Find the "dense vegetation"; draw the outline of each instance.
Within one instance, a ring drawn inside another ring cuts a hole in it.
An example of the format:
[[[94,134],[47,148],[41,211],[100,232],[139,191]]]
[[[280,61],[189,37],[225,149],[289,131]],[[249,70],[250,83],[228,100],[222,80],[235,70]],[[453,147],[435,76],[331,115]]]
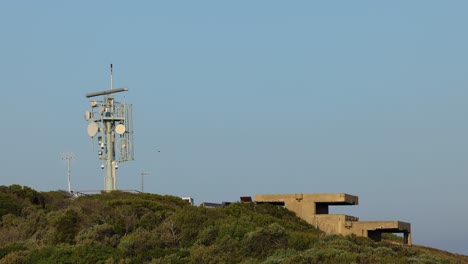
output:
[[[0,263],[270,263],[463,263],[468,262],[466,257],[425,248],[405,247],[393,241],[385,241],[377,243],[365,238],[353,236],[326,236],[297,217],[291,212],[283,208],[271,205],[256,205],[252,203],[234,203],[224,208],[212,209],[190,206],[177,197],[142,193],[138,194],[115,192],[84,196],[71,200],[65,192],[38,192],[30,188],[13,185],[8,187],[0,185]]]

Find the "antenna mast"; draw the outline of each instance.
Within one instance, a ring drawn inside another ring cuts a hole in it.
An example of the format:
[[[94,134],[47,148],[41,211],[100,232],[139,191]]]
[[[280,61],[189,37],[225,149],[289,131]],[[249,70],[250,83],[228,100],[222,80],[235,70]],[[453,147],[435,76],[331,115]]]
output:
[[[62,160],[66,160],[67,164],[67,169],[68,187],[68,193],[71,193],[71,185],[70,180],[71,170],[70,163],[73,158],[74,160],[74,154],[71,152],[67,153],[63,153],[61,158]]]
[[[92,100],[90,103],[91,107],[91,111],[85,111],[85,119],[89,121],[88,130],[88,135],[93,139],[98,133],[102,133],[98,137],[98,145],[100,149],[98,152],[98,158],[103,161],[101,168],[106,170],[105,181],[105,186],[104,190],[108,192],[113,190],[117,190],[116,178],[116,174],[118,167],[117,162],[123,162],[133,160],[133,132],[132,109],[132,105],[114,101],[114,93],[129,91],[126,87],[114,89],[113,80],[113,65],[110,63],[110,90],[85,94],[87,98],[103,96],[103,101]],[[120,154],[120,158],[116,158],[116,154]]]
[[[110,64],[110,89],[113,90],[113,66],[114,65]]]

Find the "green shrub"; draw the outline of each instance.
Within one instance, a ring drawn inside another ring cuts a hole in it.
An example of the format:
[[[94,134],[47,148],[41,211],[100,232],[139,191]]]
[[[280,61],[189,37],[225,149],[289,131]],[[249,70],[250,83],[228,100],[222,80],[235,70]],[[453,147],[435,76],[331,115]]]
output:
[[[79,227],[80,217],[76,211],[72,209],[68,209],[61,213],[57,218],[53,219],[52,225],[55,229],[54,238],[54,244],[62,243],[66,243],[70,244],[74,243],[74,239],[79,231]]]
[[[7,254],[7,255],[1,258],[0,259],[0,264],[13,264],[11,263],[20,264],[27,264],[28,262],[29,256],[29,252],[27,251],[14,251]]]
[[[0,248],[0,259],[7,255],[7,254],[18,251],[22,251],[27,249],[23,244],[17,243],[12,243],[4,247]]]
[[[289,233],[289,237],[288,244],[290,248],[301,251],[308,249],[318,243],[318,237],[316,233],[306,232],[292,231]]]
[[[78,244],[84,244],[90,241],[102,243],[103,245],[112,246],[114,247],[118,245],[120,236],[116,234],[112,225],[108,224],[104,224],[100,225],[96,225],[86,229],[82,229],[77,235],[75,239]]]
[[[151,251],[156,249],[160,247],[160,242],[158,238],[156,233],[152,232],[142,229],[137,229],[129,234],[121,238],[118,248],[122,253],[123,257],[128,257],[135,260],[140,261],[147,261],[151,260],[153,254],[150,254]]]
[[[209,226],[207,227],[206,227],[199,233],[197,241],[195,243],[200,245],[207,246],[212,245],[216,240],[218,236],[218,231],[216,227],[214,226]]]
[[[300,253],[299,252],[293,249],[278,249],[271,255],[266,258],[262,263],[263,264],[278,264],[283,263],[287,260],[298,255]]]
[[[18,199],[8,194],[4,193],[0,193],[0,217],[1,217],[8,214],[19,215],[21,211],[21,210],[24,206],[22,202]]]
[[[258,228],[254,231],[247,233],[244,238],[243,243],[244,252],[247,256],[258,257],[265,257],[271,253],[278,249],[284,249],[288,247],[288,234],[284,228],[276,223],[274,223],[266,227],[262,227]]]

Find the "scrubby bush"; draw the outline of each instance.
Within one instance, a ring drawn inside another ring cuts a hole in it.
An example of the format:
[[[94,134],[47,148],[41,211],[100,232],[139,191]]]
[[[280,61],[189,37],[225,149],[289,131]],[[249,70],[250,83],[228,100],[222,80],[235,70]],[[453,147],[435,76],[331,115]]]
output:
[[[266,227],[262,227],[258,228],[254,231],[247,233],[243,241],[243,245],[244,251],[247,256],[258,257],[265,257],[278,249],[286,249],[288,246],[288,234],[284,228],[276,223],[274,223]]]
[[[27,264],[28,262],[29,256],[29,252],[27,251],[14,251],[12,252],[11,252],[1,258],[0,259],[0,264],[13,264],[11,263],[20,264]]]

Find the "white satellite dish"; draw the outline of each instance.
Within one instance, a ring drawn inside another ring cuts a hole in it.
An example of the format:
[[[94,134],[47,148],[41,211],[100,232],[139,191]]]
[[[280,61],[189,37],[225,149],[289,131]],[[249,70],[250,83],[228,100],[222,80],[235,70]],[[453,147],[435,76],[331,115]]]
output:
[[[90,137],[94,137],[97,133],[99,128],[98,129],[98,124],[96,122],[93,122],[89,123],[89,124],[87,128],[87,132]]]
[[[121,135],[125,133],[126,129],[127,128],[123,125],[125,124],[118,124],[115,128],[115,132]]]

